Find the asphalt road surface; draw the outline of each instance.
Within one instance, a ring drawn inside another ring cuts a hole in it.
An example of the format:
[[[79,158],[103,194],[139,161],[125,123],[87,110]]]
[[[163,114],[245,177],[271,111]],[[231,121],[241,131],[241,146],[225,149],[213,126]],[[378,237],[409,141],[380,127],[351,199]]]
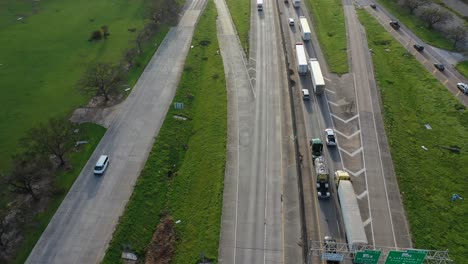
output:
[[[287,93],[286,71],[280,38],[275,2],[266,2],[262,12],[257,12],[256,3],[252,3],[250,58],[247,63],[240,46],[223,0],[215,0],[219,13],[218,28],[222,56],[228,83],[229,113],[228,152],[225,181],[219,263],[302,263],[301,248],[298,244],[300,240],[300,228],[296,169],[294,161],[292,145],[293,139]]]
[[[377,92],[373,76],[372,63],[367,46],[365,35],[356,17],[353,4],[349,1],[345,1],[344,7],[348,34],[348,53],[351,59],[350,73],[340,76],[328,73],[323,56],[314,33],[311,41],[302,41],[298,25],[290,28],[290,43],[292,50],[295,42],[304,42],[306,46],[308,57],[314,57],[320,60],[325,79],[327,89],[324,95],[314,96],[310,76],[297,77],[299,88],[308,88],[312,95],[311,101],[302,101],[307,133],[307,139],[319,137],[324,141],[324,129],[328,127],[334,128],[337,136],[338,147],[325,147],[324,154],[331,174],[338,169],[345,169],[351,174],[359,203],[362,217],[369,243],[377,246],[388,247],[411,247],[411,242],[395,176],[383,125]],[[310,237],[322,239],[326,235],[334,236],[341,242],[346,242],[336,190],[332,187],[332,199],[327,201],[318,201],[314,211],[317,215],[317,220],[320,224],[320,229],[313,226],[313,219],[308,221],[307,227],[313,229],[312,233],[308,232]],[[301,9],[286,5],[282,20],[286,22],[288,17],[295,18],[297,24],[299,15],[307,15],[303,4]],[[309,165],[311,172],[314,166]],[[314,195],[316,200],[316,193],[313,189]],[[313,177],[310,182],[315,182]]]
[[[152,146],[154,137],[158,132],[175,93],[192,37],[195,23],[206,1],[202,0],[195,0],[189,4],[178,26],[171,29],[143,73],[130,95],[120,108],[119,112],[57,211],[25,263],[61,264],[66,263],[99,263],[102,259],[118,220],[133,190],[134,183],[145,163]],[[110,164],[104,176],[93,176],[93,166],[101,154],[107,154],[110,158]]]

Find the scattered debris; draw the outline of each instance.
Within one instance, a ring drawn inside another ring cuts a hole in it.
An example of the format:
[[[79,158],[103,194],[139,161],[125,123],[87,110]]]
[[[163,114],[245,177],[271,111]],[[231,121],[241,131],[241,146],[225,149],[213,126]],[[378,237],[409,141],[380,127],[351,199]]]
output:
[[[454,201],[459,200],[463,200],[463,199],[460,195],[456,194],[452,194],[452,196],[451,200]]]
[[[174,108],[177,109],[184,109],[184,103],[179,102],[175,102],[174,104]]]
[[[181,223],[181,220],[177,220],[175,223],[177,224]]]
[[[88,143],[88,141],[84,140],[82,141],[78,141],[75,143],[75,147],[79,147],[80,146]]]
[[[435,145],[435,146],[440,148],[449,150],[453,153],[455,153],[459,154],[461,152],[461,148],[457,146],[449,146],[451,147],[445,146]]]
[[[23,19],[23,17],[18,17],[17,19],[18,21]]]
[[[127,92],[131,90],[131,88],[127,88],[123,91]]]
[[[167,264],[171,263],[172,258],[175,252],[175,244],[176,240],[175,235],[174,222],[171,217],[166,215],[162,217],[154,233],[151,241],[147,248],[145,264]]]
[[[75,134],[79,133],[79,129],[78,128],[73,131]]]
[[[431,130],[432,128],[429,124],[425,124],[426,129]]]
[[[130,252],[123,251],[121,257],[122,259],[126,260],[135,261],[135,263],[138,259],[136,255],[134,253]]]
[[[183,116],[177,115],[172,116],[176,119],[182,120],[186,121],[184,120],[187,120],[187,118]]]
[[[194,48],[193,44],[192,46],[191,44],[191,49]]]
[[[424,146],[421,146],[423,150],[424,149],[426,152],[428,149],[428,148]]]

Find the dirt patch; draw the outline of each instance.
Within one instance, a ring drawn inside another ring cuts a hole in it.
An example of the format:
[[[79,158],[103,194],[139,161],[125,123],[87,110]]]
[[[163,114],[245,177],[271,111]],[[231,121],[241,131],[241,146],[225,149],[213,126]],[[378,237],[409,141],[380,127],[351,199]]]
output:
[[[153,235],[151,243],[147,247],[145,264],[170,264],[175,251],[175,243],[176,239],[175,237],[174,220],[170,216],[166,215],[161,218],[160,222],[157,227],[155,232]]]
[[[95,123],[101,125],[106,128],[109,127],[117,112],[119,105],[122,100],[123,96],[119,95],[118,97],[112,98],[108,102],[104,102],[103,97],[96,97],[92,98],[86,107],[75,109],[70,119],[71,122],[78,123],[83,123],[90,122]]]

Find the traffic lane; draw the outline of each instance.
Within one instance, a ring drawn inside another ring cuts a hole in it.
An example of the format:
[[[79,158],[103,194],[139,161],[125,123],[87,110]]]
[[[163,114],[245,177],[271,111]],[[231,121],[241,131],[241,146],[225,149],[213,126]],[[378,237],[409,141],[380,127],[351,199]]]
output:
[[[467,80],[461,76],[452,66],[435,52],[427,43],[423,52],[418,53],[422,56],[415,56],[433,76],[437,78],[442,84],[448,88],[448,90],[466,106],[468,106],[468,96],[460,92],[460,91],[456,86],[457,83],[462,82],[467,82]],[[403,25],[397,30],[393,29],[388,23],[391,19],[388,15],[383,12],[373,12],[369,7],[365,7],[366,10],[377,19],[382,26],[400,42],[411,54],[415,55],[415,49],[413,47],[414,44],[421,44],[424,43]],[[435,70],[434,63],[439,63],[444,64],[445,68],[444,72],[433,71]]]

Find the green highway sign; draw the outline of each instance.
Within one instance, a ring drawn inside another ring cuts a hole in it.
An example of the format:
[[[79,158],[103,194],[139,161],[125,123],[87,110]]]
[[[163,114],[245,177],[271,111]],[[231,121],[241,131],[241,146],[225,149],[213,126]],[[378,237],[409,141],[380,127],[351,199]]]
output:
[[[386,260],[385,264],[422,264],[426,256],[427,252],[422,250],[409,250],[405,251],[390,251]]]
[[[357,252],[354,259],[354,263],[365,264],[377,264],[381,254],[381,251],[365,250],[366,251],[361,251]]]

